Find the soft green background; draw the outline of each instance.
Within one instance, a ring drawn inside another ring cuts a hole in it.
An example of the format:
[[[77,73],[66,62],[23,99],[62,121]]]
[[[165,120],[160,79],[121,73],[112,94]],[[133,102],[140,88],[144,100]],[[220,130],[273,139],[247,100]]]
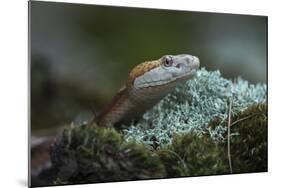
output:
[[[198,56],[201,61],[201,65],[209,70],[220,70],[223,76],[227,78],[233,78],[240,76],[254,83],[267,81],[267,17],[257,16],[222,14],[180,11],[116,7],[43,2],[31,1],[31,8],[31,100],[31,125],[33,132],[44,129],[43,134],[47,134],[46,129],[57,127],[75,121],[88,120],[103,107],[126,81],[128,73],[134,66],[143,61],[157,59],[166,54],[173,54],[186,53]]]

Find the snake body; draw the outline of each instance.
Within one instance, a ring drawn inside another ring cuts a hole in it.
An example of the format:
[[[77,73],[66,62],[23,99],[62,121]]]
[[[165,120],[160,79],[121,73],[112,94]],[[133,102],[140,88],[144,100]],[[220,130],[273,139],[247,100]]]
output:
[[[178,55],[166,55],[157,60],[144,62],[136,66],[130,73],[126,83],[119,91],[112,100],[99,115],[97,119],[97,124],[100,126],[110,127],[118,123],[127,123],[139,117],[144,113],[151,108],[176,87],[176,85],[181,83],[193,77],[199,67],[200,63],[198,58],[194,56],[186,54],[182,54]]]

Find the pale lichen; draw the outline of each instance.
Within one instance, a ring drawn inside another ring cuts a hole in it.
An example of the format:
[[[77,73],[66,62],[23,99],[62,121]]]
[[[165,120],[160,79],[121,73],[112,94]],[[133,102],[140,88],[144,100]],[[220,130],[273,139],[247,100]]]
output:
[[[137,123],[133,123],[128,128],[124,129],[124,136],[126,140],[134,140],[139,143],[143,143],[147,145],[152,145],[163,146],[171,143],[173,135],[192,132],[198,135],[209,134],[214,141],[223,141],[224,139],[223,135],[227,128],[222,124],[227,118],[230,99],[232,101],[232,116],[255,104],[265,103],[267,99],[267,88],[266,84],[251,84],[241,78],[238,78],[233,81],[222,77],[220,71],[208,71],[203,68],[197,72],[197,76],[183,84],[180,85],[172,92],[162,100],[152,109],[144,114],[142,118]],[[208,125],[213,119],[220,119],[219,124],[214,128],[210,128]]]

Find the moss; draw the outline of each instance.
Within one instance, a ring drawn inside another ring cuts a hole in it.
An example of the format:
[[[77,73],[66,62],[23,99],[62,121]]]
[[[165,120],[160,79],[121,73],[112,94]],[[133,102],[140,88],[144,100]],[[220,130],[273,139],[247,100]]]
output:
[[[173,141],[171,145],[164,149],[160,149],[158,152],[160,158],[165,165],[167,172],[169,177],[192,176],[219,174],[226,173],[227,164],[224,158],[220,157],[223,153],[223,148],[218,146],[211,138],[203,136],[199,137],[193,134],[189,133],[188,134],[176,136]]]
[[[205,136],[198,137],[197,135],[192,134],[188,134],[174,139],[172,146],[175,152],[179,154],[186,162],[187,174],[189,176],[207,175],[214,174],[219,174],[226,173],[225,168],[226,170],[226,165],[225,160],[222,156],[224,152],[223,148],[222,148],[209,137]]]
[[[268,133],[267,118],[267,104],[258,104],[260,105],[253,106],[235,116],[232,121],[232,122],[236,123],[231,126],[231,133],[239,133],[231,136],[231,153],[233,169],[234,173],[255,172],[262,172],[267,171],[268,155],[268,146],[267,137]]]
[[[53,146],[52,155],[52,162],[57,174],[56,183],[62,183],[67,182],[68,184],[113,181],[132,180],[154,178],[160,178],[166,176],[165,170],[157,155],[155,155],[143,145],[139,145],[133,142],[124,142],[122,136],[113,129],[99,128],[95,125],[88,125],[84,126],[73,126],[66,129],[64,131]]]

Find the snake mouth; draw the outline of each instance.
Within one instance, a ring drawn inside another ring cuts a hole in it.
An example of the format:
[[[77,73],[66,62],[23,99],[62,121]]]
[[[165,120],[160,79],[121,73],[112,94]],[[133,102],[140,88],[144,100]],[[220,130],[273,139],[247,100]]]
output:
[[[178,77],[178,78],[175,79],[178,81],[183,81],[188,79],[196,75],[197,69],[199,68],[193,68],[189,69],[186,73],[186,74],[183,75]]]

